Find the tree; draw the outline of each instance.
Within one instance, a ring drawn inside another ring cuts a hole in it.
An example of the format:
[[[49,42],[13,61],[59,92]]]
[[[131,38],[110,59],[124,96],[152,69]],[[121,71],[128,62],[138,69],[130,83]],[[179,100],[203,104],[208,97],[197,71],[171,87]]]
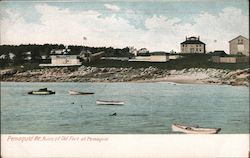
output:
[[[58,49],[65,49],[65,46],[62,44],[61,43],[58,47]]]
[[[13,64],[16,65],[22,65],[24,62],[24,55],[23,51],[22,51],[19,49],[17,49],[14,53],[15,55],[13,59]]]

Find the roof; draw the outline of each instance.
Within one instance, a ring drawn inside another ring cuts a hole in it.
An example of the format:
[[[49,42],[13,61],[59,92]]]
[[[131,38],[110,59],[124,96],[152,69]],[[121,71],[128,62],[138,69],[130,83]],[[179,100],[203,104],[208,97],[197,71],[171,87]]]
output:
[[[216,50],[212,53],[225,53],[225,51],[223,50]]]
[[[194,36],[192,36],[188,38],[191,38],[189,39],[194,38],[198,38]]]
[[[227,55],[224,50],[216,50],[213,52],[208,53],[209,55],[218,56],[226,56]]]
[[[62,57],[77,57],[78,55],[64,54],[55,54],[51,55],[51,58],[53,56]]]
[[[233,39],[228,42],[230,42],[240,37],[247,39],[245,40],[250,40],[245,37],[241,35],[240,35],[238,36]]]
[[[206,44],[198,40],[187,40],[181,43],[182,44],[204,44],[204,45]]]

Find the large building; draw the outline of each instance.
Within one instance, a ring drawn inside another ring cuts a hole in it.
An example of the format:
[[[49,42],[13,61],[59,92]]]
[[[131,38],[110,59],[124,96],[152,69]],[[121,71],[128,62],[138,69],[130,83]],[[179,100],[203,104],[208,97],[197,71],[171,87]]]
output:
[[[181,53],[206,53],[206,46],[205,48],[206,44],[202,42],[201,42],[199,37],[191,37],[187,38],[186,36],[186,40],[180,44],[181,46]]]
[[[246,38],[240,35],[240,36],[237,37],[229,41],[229,46],[230,54],[240,54],[244,55],[249,56],[249,39]]]

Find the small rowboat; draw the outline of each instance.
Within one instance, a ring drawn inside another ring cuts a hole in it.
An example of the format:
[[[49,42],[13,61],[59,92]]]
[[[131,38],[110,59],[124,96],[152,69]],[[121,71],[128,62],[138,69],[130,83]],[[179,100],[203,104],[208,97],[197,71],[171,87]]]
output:
[[[102,100],[98,100],[97,99],[96,104],[101,105],[123,105],[124,103],[124,101],[108,101]]]
[[[55,94],[55,92],[50,90],[47,90],[47,88],[42,88],[44,89],[40,89],[36,91],[32,91],[28,92],[28,94],[35,95],[48,95]]]
[[[92,92],[80,92],[72,90],[70,90],[68,91],[70,95],[90,95],[95,93]]]
[[[178,132],[182,132],[188,134],[213,134],[220,133],[218,132],[222,129],[220,128],[207,128],[196,126],[197,127],[193,126],[182,125],[174,123],[173,125],[172,123],[172,131]]]

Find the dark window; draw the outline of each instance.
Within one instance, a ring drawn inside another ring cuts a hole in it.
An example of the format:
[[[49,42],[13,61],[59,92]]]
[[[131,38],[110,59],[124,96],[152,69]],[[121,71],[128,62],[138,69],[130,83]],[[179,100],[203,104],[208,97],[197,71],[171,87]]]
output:
[[[238,39],[238,44],[243,44],[243,39]]]

